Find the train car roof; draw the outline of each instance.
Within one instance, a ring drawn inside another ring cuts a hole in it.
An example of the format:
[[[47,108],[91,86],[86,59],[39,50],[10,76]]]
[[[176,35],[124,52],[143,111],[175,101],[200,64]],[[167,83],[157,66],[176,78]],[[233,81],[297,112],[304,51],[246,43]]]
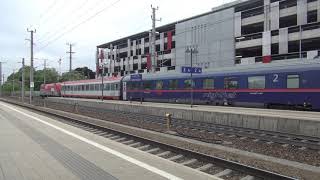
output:
[[[70,81],[63,82],[62,85],[70,85],[79,84],[96,83],[100,82],[99,83],[103,80],[100,78],[96,79],[88,79],[84,80]],[[103,81],[104,79],[104,82],[112,81],[110,82],[119,81],[124,77],[104,77]]]
[[[242,65],[224,68],[214,69],[209,70],[205,71],[201,74],[193,74],[193,78],[199,78],[213,75],[218,76],[230,76],[241,75],[260,74],[280,72],[285,72],[296,71],[296,72],[308,70],[320,70],[320,60],[315,61],[311,60],[309,61],[304,61],[292,63],[281,63],[283,62],[276,63],[262,64],[246,65]],[[143,80],[166,79],[177,78],[186,78],[190,77],[190,74],[186,74],[174,72],[173,73],[167,72],[166,73],[146,74],[142,74]],[[130,81],[130,75],[124,77],[123,81]]]

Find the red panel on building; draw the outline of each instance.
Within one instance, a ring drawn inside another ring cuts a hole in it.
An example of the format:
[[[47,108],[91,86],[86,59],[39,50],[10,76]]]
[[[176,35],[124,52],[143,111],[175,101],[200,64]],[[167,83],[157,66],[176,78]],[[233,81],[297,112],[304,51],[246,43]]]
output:
[[[101,49],[99,54],[99,58],[101,61],[101,63],[104,58],[104,53],[102,49]]]
[[[167,34],[167,49],[165,50],[171,50],[172,48],[172,31],[168,31]]]
[[[272,59],[273,58],[269,55],[270,56],[263,56],[263,63],[270,63]]]
[[[147,69],[150,70],[152,65],[151,61],[151,57],[150,54],[147,54]]]

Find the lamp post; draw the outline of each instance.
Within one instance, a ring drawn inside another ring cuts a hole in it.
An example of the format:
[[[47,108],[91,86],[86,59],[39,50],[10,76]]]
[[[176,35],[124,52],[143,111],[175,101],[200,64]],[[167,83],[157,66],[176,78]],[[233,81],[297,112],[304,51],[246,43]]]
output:
[[[104,97],[104,65],[102,62],[102,69],[101,82],[102,83],[101,86],[101,92],[102,94],[101,99],[103,102],[104,98],[103,95]]]
[[[12,76],[13,74],[12,85],[12,93],[11,94],[13,95],[11,95],[13,98],[15,89],[14,87],[14,83],[15,79],[14,80],[15,76],[14,73],[15,75],[15,69],[13,69],[13,73]]]
[[[198,51],[196,47],[187,47],[186,51],[184,52],[189,53],[190,53],[190,63],[191,67],[190,65],[191,69],[190,78],[191,84],[190,99],[191,99],[190,103],[191,109],[193,106],[193,87],[194,89],[193,85],[194,87],[193,78],[193,54],[197,54],[198,52]]]

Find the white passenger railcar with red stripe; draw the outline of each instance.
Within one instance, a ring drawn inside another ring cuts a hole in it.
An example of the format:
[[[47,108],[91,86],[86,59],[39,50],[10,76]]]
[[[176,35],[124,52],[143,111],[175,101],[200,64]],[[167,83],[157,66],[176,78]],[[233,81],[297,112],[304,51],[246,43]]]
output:
[[[121,87],[120,89],[122,77],[112,77],[110,78],[104,78],[102,82],[102,78],[98,79],[83,80],[75,81],[70,81],[64,82],[62,83],[61,96],[65,97],[69,97],[90,98],[97,98],[110,99],[117,100],[121,99]],[[103,81],[103,86],[102,84]]]

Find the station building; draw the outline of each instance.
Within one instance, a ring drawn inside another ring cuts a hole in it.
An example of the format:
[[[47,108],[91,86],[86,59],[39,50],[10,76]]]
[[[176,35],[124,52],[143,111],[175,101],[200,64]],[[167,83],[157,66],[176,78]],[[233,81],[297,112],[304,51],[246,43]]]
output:
[[[190,66],[191,60],[191,54],[185,50],[191,47],[197,50],[192,54],[193,66],[202,67],[204,71],[208,71],[218,68],[249,65],[252,66],[263,63],[294,63],[317,58],[319,53],[320,45],[320,0],[240,0],[211,9],[211,11],[192,17],[156,28],[157,33],[156,40],[156,73],[181,72],[181,66]],[[150,40],[151,36],[149,31],[139,33],[97,46],[96,66],[97,74],[101,74],[103,67],[106,76],[122,76],[137,73],[146,73],[150,72]]]

